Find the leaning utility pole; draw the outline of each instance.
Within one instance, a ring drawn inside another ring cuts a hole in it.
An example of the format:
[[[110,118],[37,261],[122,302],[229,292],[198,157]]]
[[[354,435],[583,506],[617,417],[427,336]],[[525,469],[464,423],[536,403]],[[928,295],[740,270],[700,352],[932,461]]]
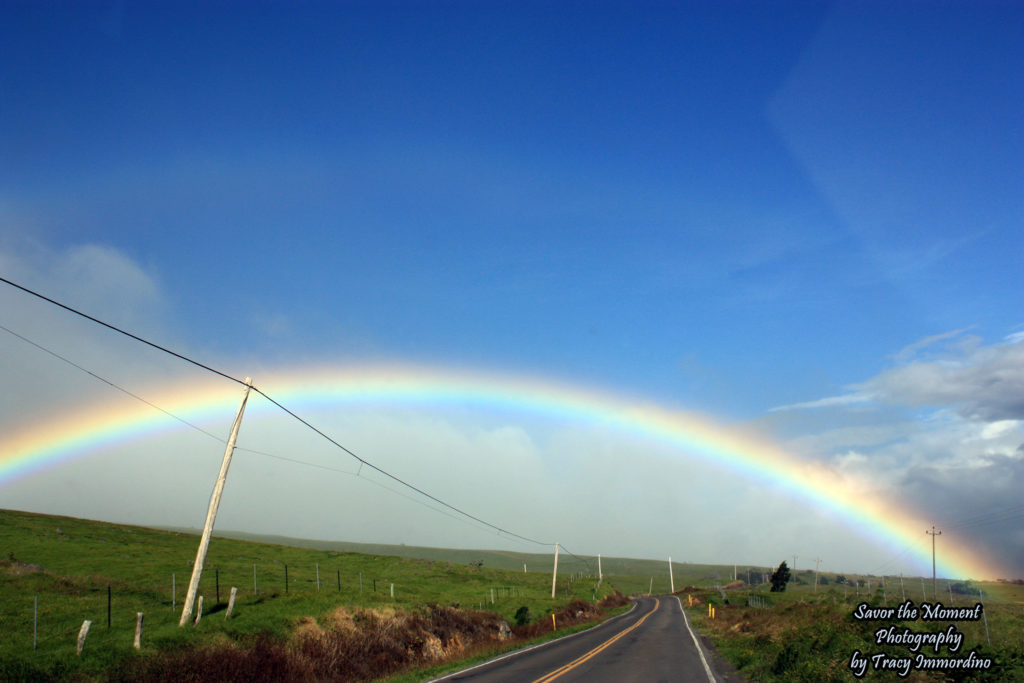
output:
[[[932,551],[933,559],[933,598],[937,600],[936,581],[936,573],[935,550],[935,537],[943,533],[940,531],[936,531],[934,525],[932,525],[932,531],[926,531],[925,533],[932,536],[933,553]]]
[[[219,506],[227,474],[229,468],[246,403],[252,388],[252,379],[246,376],[245,383],[245,390],[233,424],[220,469],[211,497],[204,527],[193,568],[178,627],[184,626],[190,620],[212,531]]]
[[[669,566],[670,580],[670,592],[674,594],[675,593],[674,586],[674,581],[672,563],[671,556],[668,559]]]
[[[557,541],[555,544],[554,567],[553,571],[552,586],[551,596],[553,600],[556,595],[557,568],[558,564],[559,544]]]

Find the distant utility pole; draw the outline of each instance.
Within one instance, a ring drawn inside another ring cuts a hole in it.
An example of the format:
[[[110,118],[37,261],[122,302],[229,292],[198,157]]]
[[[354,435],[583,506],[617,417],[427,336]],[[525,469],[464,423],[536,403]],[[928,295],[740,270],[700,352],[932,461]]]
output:
[[[601,560],[601,556],[599,553],[598,558],[598,573],[599,583],[603,580],[603,576]]]
[[[557,572],[559,549],[559,544],[557,541],[555,545],[554,566],[552,582],[552,587],[551,596],[553,600],[556,595],[556,588]]]
[[[796,568],[796,561],[798,557],[797,555],[792,555],[793,562],[792,570],[794,574],[795,576]]]
[[[221,467],[211,496],[204,528],[193,566],[192,573],[178,627],[184,626],[190,620],[212,531],[217,513],[245,407],[252,387],[252,379],[246,376],[244,393],[233,424],[224,454]]]
[[[670,582],[670,592],[674,594],[674,577],[673,575],[672,560],[670,556],[668,559],[669,564]]]
[[[932,551],[933,559],[933,598],[937,599],[936,580],[936,572],[935,549],[935,537],[942,534],[941,530],[937,532],[933,524],[930,533],[927,529],[925,533],[932,536],[933,553]]]
[[[818,584],[818,569],[821,559],[819,556],[818,558],[816,558],[815,581],[814,588],[814,592],[816,592]]]

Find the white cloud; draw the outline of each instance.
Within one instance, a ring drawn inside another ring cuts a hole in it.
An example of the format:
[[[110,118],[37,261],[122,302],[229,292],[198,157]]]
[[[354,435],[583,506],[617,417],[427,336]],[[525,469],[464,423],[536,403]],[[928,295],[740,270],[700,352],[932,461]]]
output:
[[[951,339],[958,337],[971,328],[962,328],[962,329],[946,332],[930,336],[906,346],[897,353],[893,355],[893,359],[898,362],[907,362],[922,350],[944,340]]]
[[[886,371],[861,385],[883,403],[916,407],[952,406],[964,417],[983,422],[1024,418],[1024,342],[980,347],[967,352],[931,361],[912,363]]]
[[[871,483],[891,499],[904,501],[927,517],[950,528],[950,534],[961,534],[961,540],[980,542],[996,560],[1024,575],[1024,535],[1010,532],[1020,519],[1002,513],[1019,505],[1020,483],[1024,474],[1024,334],[1011,334],[1000,343],[986,345],[963,329],[928,337],[908,346],[892,356],[899,364],[849,388],[850,394],[776,408],[795,412],[786,424],[790,429],[802,410],[815,409],[804,422],[805,431],[789,438],[788,449],[831,465],[840,474]],[[965,519],[989,515],[966,531]]]
[[[868,393],[861,392],[853,393],[830,397],[804,402],[774,407],[769,410],[769,412],[777,412],[795,410],[832,407],[866,403],[872,400],[872,396]]]
[[[1008,335],[1009,342],[985,346],[976,337],[963,335],[963,329],[926,338],[906,347],[893,356],[903,362],[896,367],[886,370],[862,383],[850,386],[850,393],[771,408],[771,412],[823,408],[838,408],[858,404],[874,403],[915,408],[952,407],[965,418],[986,422],[1024,417],[1024,335]],[[926,360],[909,360],[920,351],[943,340],[957,340],[940,353]]]
[[[0,232],[0,271],[8,279],[95,316],[124,324],[152,324],[163,311],[164,295],[157,277],[124,252],[109,246],[85,243],[54,249],[35,239],[9,236]],[[29,306],[23,304],[22,309],[31,310]],[[18,292],[18,297],[28,296]],[[17,303],[8,304],[13,308]]]
[[[9,224],[0,225],[0,273],[3,277],[81,311],[147,337],[174,344],[168,332],[166,298],[157,275],[124,252],[105,245],[83,243],[54,248],[35,238],[16,233]],[[147,378],[168,370],[173,374],[182,372],[180,363],[96,324],[6,284],[0,282],[0,324],[12,332],[123,387],[141,386]],[[109,396],[113,390],[86,374],[18,337],[0,330],[0,351],[7,361],[0,376],[0,384],[18,389],[0,394],[0,408],[8,419],[15,420],[81,402],[83,396]]]
[[[991,423],[984,426],[981,431],[980,438],[984,440],[991,440],[1002,436],[1014,429],[1019,427],[1021,423],[1019,420],[1003,420]]]

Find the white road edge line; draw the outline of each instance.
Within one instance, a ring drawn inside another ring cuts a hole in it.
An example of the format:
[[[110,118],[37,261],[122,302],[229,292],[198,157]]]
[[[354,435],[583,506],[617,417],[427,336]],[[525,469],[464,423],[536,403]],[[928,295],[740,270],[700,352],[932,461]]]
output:
[[[690,624],[685,611],[681,603],[679,596],[675,596],[679,605],[680,610],[684,618],[684,622],[693,640],[701,659],[701,661],[706,672],[710,683],[716,683],[716,680],[706,659],[698,639],[695,634]]]
[[[634,602],[632,607],[627,612],[608,619],[594,626],[572,634],[534,645],[524,649],[514,651],[471,667],[446,674],[438,678],[432,679],[425,683],[435,683],[445,680],[454,676],[472,671],[506,659],[520,655],[533,650],[577,636],[584,634],[631,614],[636,608],[638,603]]]

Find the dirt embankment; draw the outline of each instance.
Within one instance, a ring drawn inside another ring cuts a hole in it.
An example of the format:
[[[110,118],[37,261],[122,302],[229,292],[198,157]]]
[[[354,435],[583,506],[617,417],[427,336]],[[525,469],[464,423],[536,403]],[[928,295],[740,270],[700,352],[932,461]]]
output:
[[[114,680],[152,681],[366,681],[397,673],[408,668],[464,658],[507,644],[529,639],[552,630],[549,614],[527,624],[512,626],[495,614],[452,607],[432,606],[421,612],[406,612],[392,609],[349,611],[341,606],[320,622],[311,618],[303,619],[288,642],[262,635],[242,644],[222,642],[214,646],[163,653],[132,661],[110,678]],[[628,599],[617,593],[597,605],[577,600],[554,614],[559,629],[603,617],[606,610],[628,603]]]

